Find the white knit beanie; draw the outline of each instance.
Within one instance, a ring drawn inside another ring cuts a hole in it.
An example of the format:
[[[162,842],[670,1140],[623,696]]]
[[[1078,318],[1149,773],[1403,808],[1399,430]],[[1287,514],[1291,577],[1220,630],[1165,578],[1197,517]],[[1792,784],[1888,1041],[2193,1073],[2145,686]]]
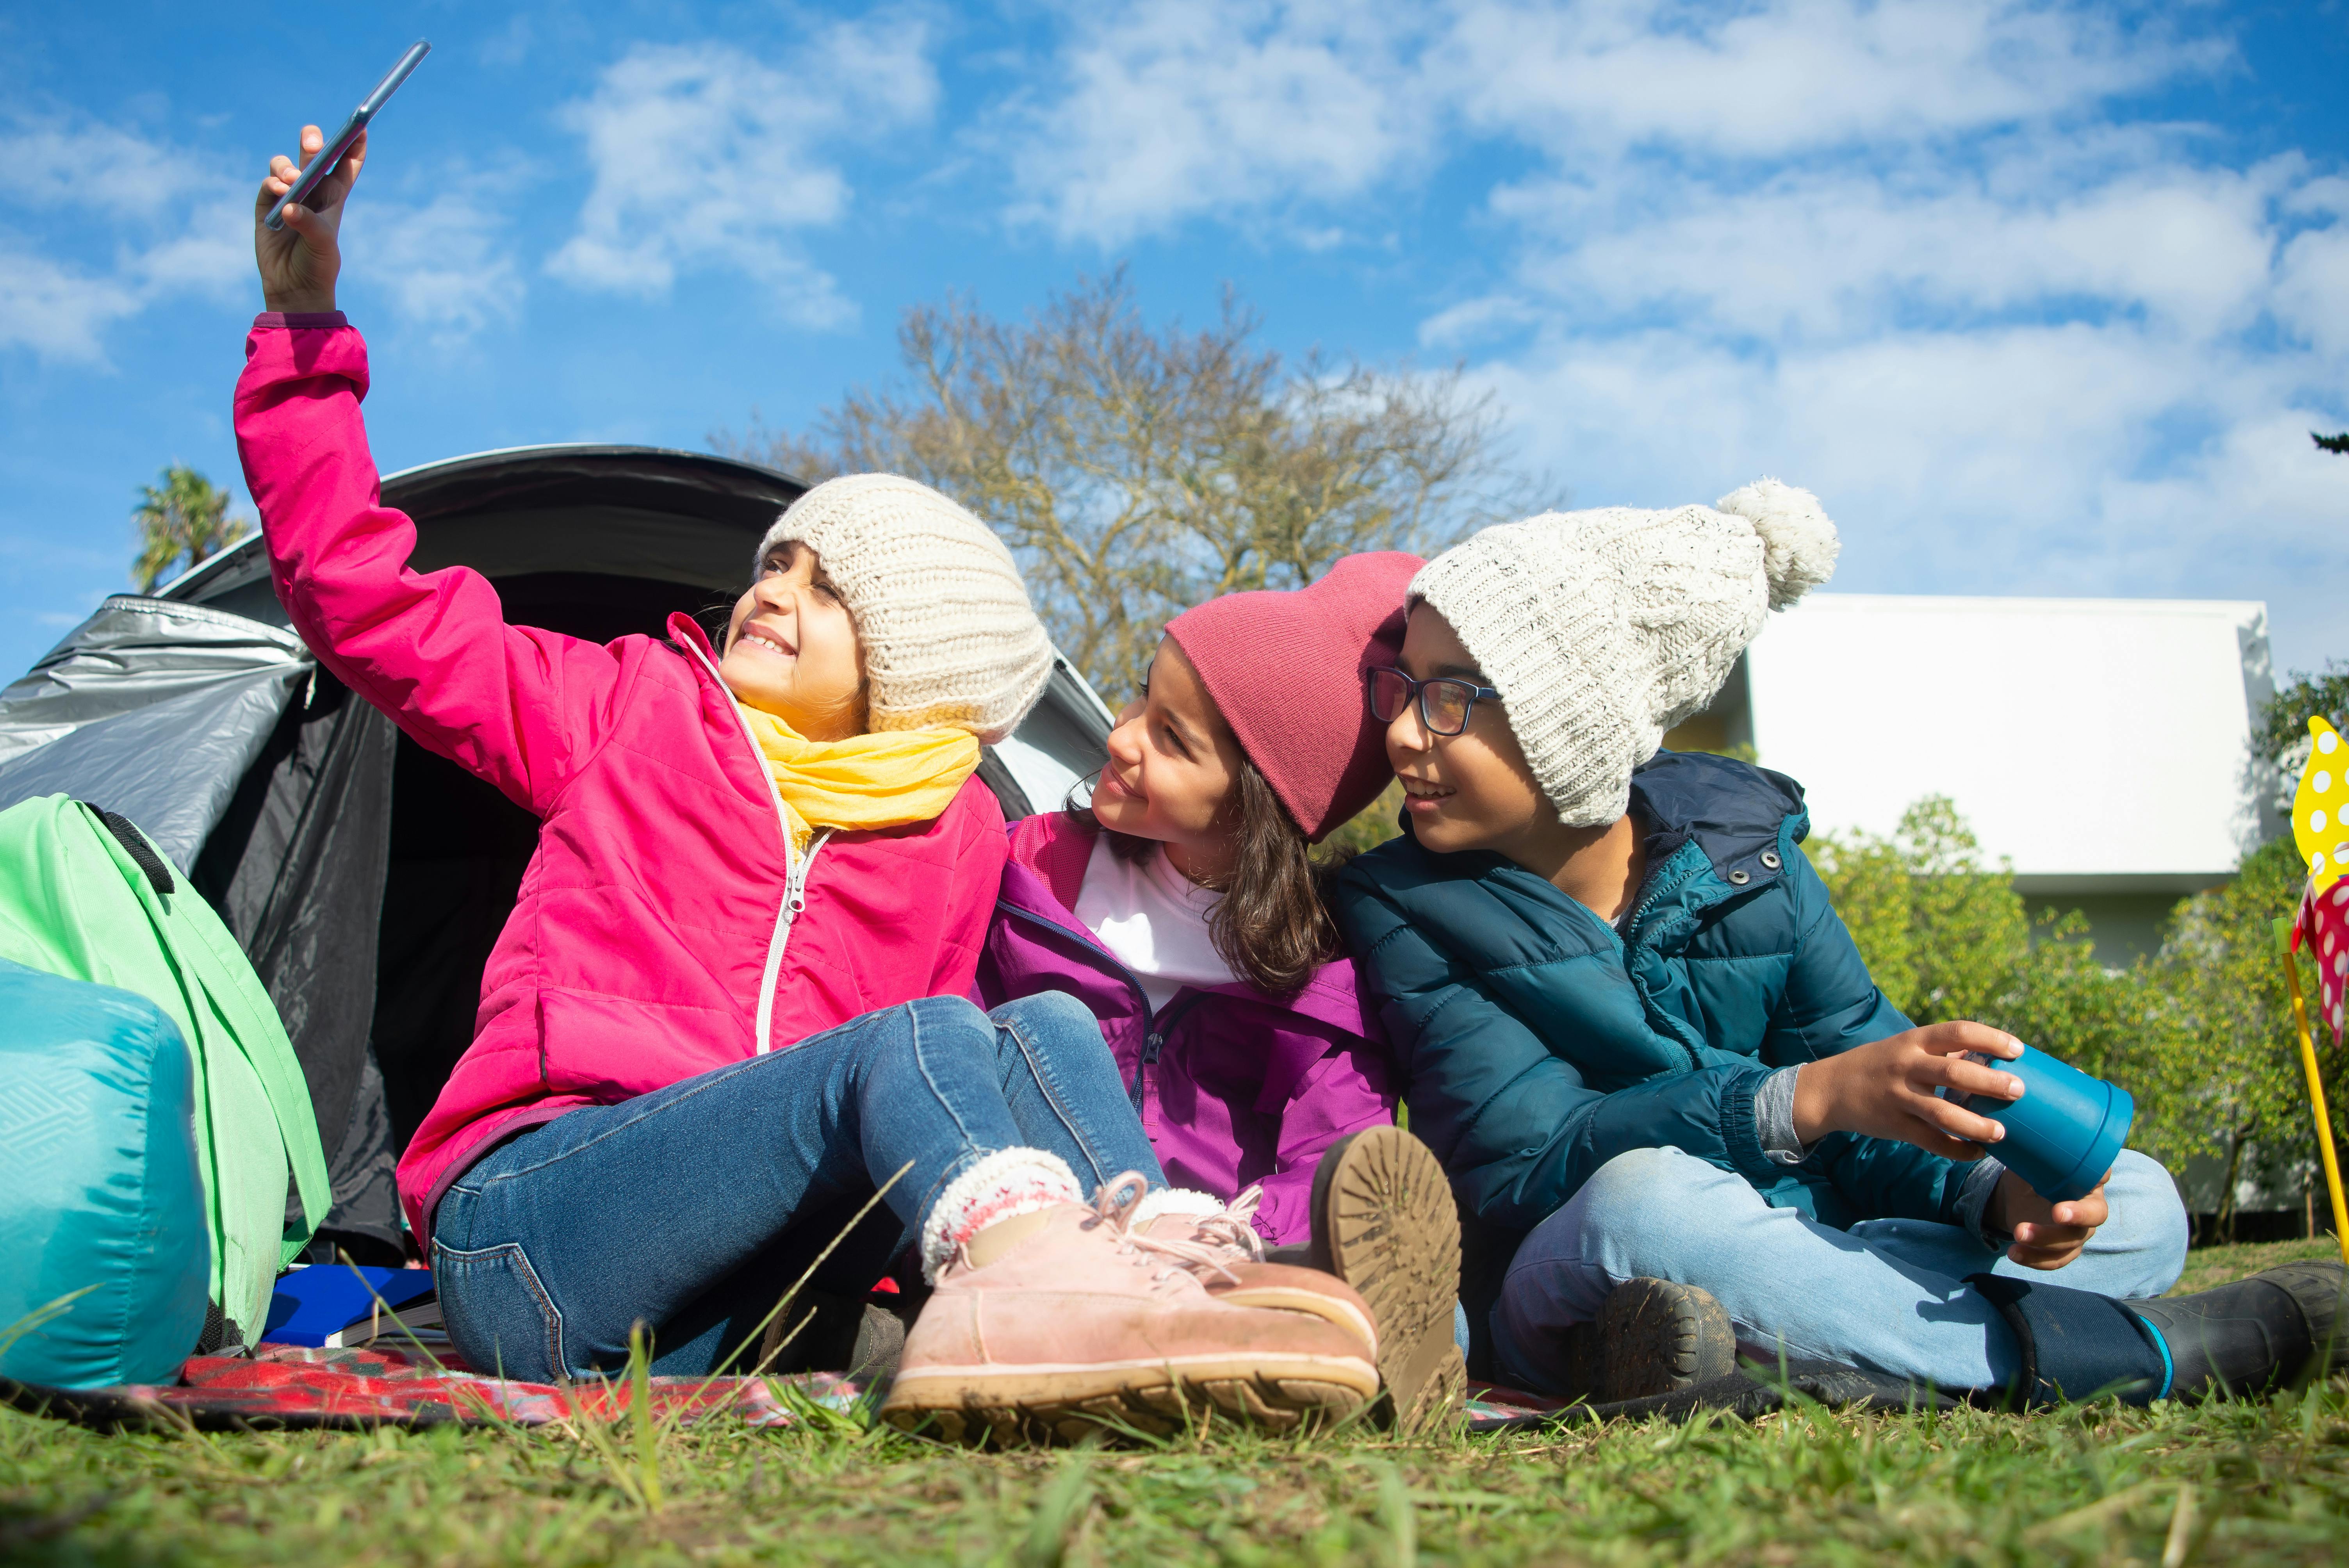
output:
[[[830,480],[807,491],[780,516],[759,548],[754,574],[778,545],[797,541],[812,550],[854,620],[869,677],[869,723],[875,732],[941,727],[967,729],[989,745],[1009,737],[1036,701],[1050,675],[1053,651],[1009,550],[987,525],[946,495],[910,479],[887,474],[858,474]]]
[[[1726,680],[1739,654],[1762,629],[1768,611],[1785,608],[1830,576],[1839,550],[1837,531],[1810,492],[1764,478],[1706,506],[1655,511],[1619,508],[1544,515],[1486,529],[1428,563],[1413,577],[1409,593],[1444,615],[1496,690],[1536,780],[1568,826],[1606,825],[1626,813],[1631,772],[1658,751],[1664,731],[1702,709]]]

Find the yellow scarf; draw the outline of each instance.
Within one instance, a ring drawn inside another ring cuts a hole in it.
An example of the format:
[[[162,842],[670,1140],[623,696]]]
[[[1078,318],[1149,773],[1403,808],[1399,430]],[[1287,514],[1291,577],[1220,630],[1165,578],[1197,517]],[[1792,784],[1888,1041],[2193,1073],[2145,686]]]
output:
[[[876,829],[929,821],[942,814],[981,758],[977,737],[962,730],[939,727],[866,734],[832,742],[810,741],[776,716],[741,703],[741,708],[778,789],[795,851],[804,851],[817,828]]]

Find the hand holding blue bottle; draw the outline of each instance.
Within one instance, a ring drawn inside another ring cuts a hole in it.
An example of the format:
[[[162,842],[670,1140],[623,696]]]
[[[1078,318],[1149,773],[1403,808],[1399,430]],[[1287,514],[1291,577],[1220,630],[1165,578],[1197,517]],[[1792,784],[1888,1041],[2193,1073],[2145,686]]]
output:
[[[1838,1130],[1899,1140],[1958,1161],[1971,1161],[1992,1151],[2008,1168],[1985,1215],[1988,1227],[2014,1236],[2008,1256],[2025,1266],[2054,1270],[2071,1262],[2107,1216],[2101,1186],[2128,1132],[2134,1107],[2127,1094],[1984,1025],[1959,1021],[1916,1028],[1802,1067],[1796,1080],[1794,1118],[1797,1138],[1806,1148],[1826,1133]]]

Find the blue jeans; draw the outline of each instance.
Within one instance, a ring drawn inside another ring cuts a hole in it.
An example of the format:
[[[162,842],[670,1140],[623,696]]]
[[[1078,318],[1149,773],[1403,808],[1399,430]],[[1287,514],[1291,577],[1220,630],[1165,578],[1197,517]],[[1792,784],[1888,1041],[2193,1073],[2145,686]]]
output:
[[[1772,1209],[1745,1180],[1669,1147],[1629,1152],[1605,1163],[1565,1206],[1531,1231],[1515,1255],[1491,1318],[1498,1379],[1541,1393],[1559,1391],[1563,1329],[1595,1319],[1609,1290],[1630,1277],[1659,1277],[1707,1289],[1726,1309],[1744,1354],[1765,1364],[1786,1358],[1831,1360],[1950,1389],[2002,1387],[2018,1368],[2018,1348],[2002,1319],[1963,1277],[1988,1272],[2122,1298],[2159,1296],[2178,1281],[2187,1248],[2187,1219],[2168,1172],[2143,1154],[2124,1150],[2106,1188],[2111,1216],[2075,1261],[2054,1273],[2018,1266],[1959,1227],[1915,1220],[1873,1219],[1839,1231],[1790,1209]]]
[[[756,1346],[759,1324],[874,1191],[907,1167],[810,1284],[861,1295],[913,1240],[941,1190],[982,1156],[1010,1147],[1039,1148],[1063,1158],[1086,1189],[1133,1169],[1159,1185],[1164,1178],[1091,1011],[1056,992],[1015,1001],[985,1015],[963,998],[933,997],[875,1012],[767,1056],[721,1067],[619,1104],[576,1109],[492,1149],[450,1186],[436,1209],[432,1260],[449,1332],[457,1352],[476,1369],[533,1381],[591,1375],[626,1361],[631,1326],[641,1319],[656,1336],[655,1369],[665,1374],[707,1374]]]

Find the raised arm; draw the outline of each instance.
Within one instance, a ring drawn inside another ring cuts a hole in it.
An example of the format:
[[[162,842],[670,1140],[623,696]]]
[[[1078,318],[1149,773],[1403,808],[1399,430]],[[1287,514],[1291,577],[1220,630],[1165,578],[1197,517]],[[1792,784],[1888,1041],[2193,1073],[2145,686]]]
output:
[[[543,631],[505,625],[496,593],[480,574],[459,567],[422,575],[408,568],[416,533],[407,516],[383,505],[359,407],[369,384],[365,344],[335,309],[340,217],[366,151],[363,138],[339,171],[321,186],[319,211],[287,205],[285,228],[273,232],[259,222],[299,173],[289,158],[278,157],[255,201],[256,259],[270,312],[254,324],[235,398],[235,433],[248,488],[259,511],[277,593],[305,641],[329,669],[420,743],[490,781],[520,804],[542,814],[606,727],[624,676],[620,661],[606,648]],[[305,162],[323,144],[316,126],[302,132]]]

